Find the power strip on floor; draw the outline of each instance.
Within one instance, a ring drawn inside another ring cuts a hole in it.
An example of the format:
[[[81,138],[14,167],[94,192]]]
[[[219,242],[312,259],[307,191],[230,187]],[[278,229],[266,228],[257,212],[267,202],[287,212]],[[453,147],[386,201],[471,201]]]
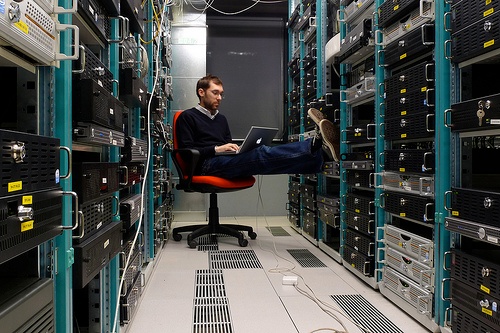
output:
[[[298,283],[298,277],[296,276],[283,276],[283,279],[282,284],[285,285],[297,285]]]

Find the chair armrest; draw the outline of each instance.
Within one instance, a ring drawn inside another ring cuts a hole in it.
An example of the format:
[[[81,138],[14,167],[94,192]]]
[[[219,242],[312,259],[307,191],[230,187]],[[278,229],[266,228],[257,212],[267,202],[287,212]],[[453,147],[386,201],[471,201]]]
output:
[[[173,161],[177,168],[180,173],[180,177],[179,181],[183,183],[185,187],[189,188],[192,181],[193,176],[195,172],[197,164],[200,158],[200,152],[195,149],[181,148],[183,149],[174,149],[172,153],[173,155]]]

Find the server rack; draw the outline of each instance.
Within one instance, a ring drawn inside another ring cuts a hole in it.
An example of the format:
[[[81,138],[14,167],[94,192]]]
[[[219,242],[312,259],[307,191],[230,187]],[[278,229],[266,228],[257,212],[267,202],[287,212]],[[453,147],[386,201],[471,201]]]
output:
[[[294,1],[289,3],[289,10],[290,16],[287,25],[289,33],[288,84],[288,141],[305,140],[314,134],[314,123],[307,115],[307,110],[312,107],[317,108],[327,115],[328,119],[337,123],[339,99],[338,94],[338,87],[332,90],[333,68],[323,65],[325,60],[325,45],[335,29],[336,21],[331,14],[337,11],[336,5],[322,1]],[[340,221],[338,209],[339,185],[340,180],[338,163],[330,163],[322,173],[313,175],[290,175],[288,197],[288,217],[292,227],[314,244],[322,248],[340,262]]]
[[[495,237],[497,230],[495,219],[491,220],[485,218],[496,208],[492,201],[498,193],[496,183],[497,171],[492,171],[489,175],[488,165],[481,164],[488,158],[493,158],[496,154],[495,144],[488,144],[499,134],[495,124],[495,97],[498,88],[481,85],[477,80],[479,76],[496,76],[498,67],[494,42],[497,28],[489,27],[497,5],[488,3],[478,4],[468,1],[453,1],[447,10],[453,16],[446,43],[447,59],[451,65],[451,103],[444,113],[443,121],[450,137],[450,151],[452,155],[452,175],[445,194],[447,212],[445,216],[444,229],[451,237],[453,247],[450,255],[445,262],[448,269],[444,282],[445,292],[442,296],[447,303],[451,303],[446,325],[454,332],[469,332],[473,330],[493,331],[498,330],[494,307],[496,294],[495,286],[488,281],[495,276],[496,263],[487,261],[493,259],[498,247]],[[476,199],[459,208],[458,204],[472,195]],[[466,261],[470,266],[459,272]],[[480,24],[484,29],[478,30]],[[474,104],[474,111],[470,108]]]
[[[388,1],[342,1],[335,15],[328,13],[321,25],[316,25],[316,30],[340,35],[328,35],[326,45],[319,42],[315,52],[324,56],[324,61],[316,65],[335,70],[332,62],[338,66],[340,73],[339,83],[330,82],[329,91],[340,88],[338,119],[341,131],[341,162],[327,165],[318,179],[328,179],[339,175],[339,207],[326,206],[324,201],[329,201],[326,188],[332,187],[331,181],[319,182],[317,197],[318,225],[340,225],[338,252],[325,248],[321,240],[318,245],[366,283],[376,289],[432,331],[449,330],[452,318],[459,318],[463,327],[467,309],[462,306],[456,314],[450,312],[450,300],[441,296],[449,294],[449,270],[442,268],[448,251],[460,237],[452,235],[448,229],[464,226],[459,217],[448,218],[450,207],[443,205],[453,178],[458,188],[459,168],[456,160],[460,154],[448,127],[471,126],[492,129],[497,125],[493,115],[496,89],[481,84],[479,72],[464,66],[470,59],[456,59],[463,55],[456,37],[463,38],[463,31],[451,37],[449,26],[457,24],[467,25],[453,16],[469,11],[471,4],[452,4],[432,1],[404,1],[396,3]],[[288,112],[290,140],[298,140],[307,135],[310,124],[303,112],[308,106],[308,72],[301,60],[307,53],[307,32],[301,35],[310,2],[289,1],[289,67]],[[296,174],[290,177],[289,214],[293,226],[304,233],[297,197],[294,186],[305,179]],[[476,115],[466,111],[468,106],[450,107],[450,101],[456,98],[458,83],[466,85],[461,94],[472,95],[470,105],[480,103],[479,109],[483,111],[482,125]],[[487,3],[482,9],[481,23],[493,19],[494,5]],[[484,53],[494,54],[493,36],[478,39],[484,43]],[[403,250],[399,245],[409,243],[415,240],[420,253]],[[467,77],[459,81],[453,64],[453,55]],[[316,1],[316,16],[322,17],[318,10],[328,8],[329,1]],[[496,230],[484,227],[484,239],[489,235],[495,240]],[[370,202],[370,209],[354,206],[354,197],[357,203]],[[409,290],[419,296],[417,301],[405,296]],[[326,23],[339,18],[337,29]],[[487,77],[495,77],[496,69],[491,67]],[[468,227],[473,234],[476,221]],[[333,216],[337,210],[340,217],[338,221]],[[322,48],[326,48],[330,54],[325,55]],[[402,287],[401,280],[409,287]]]
[[[341,143],[340,141],[341,159],[340,171],[342,179],[340,194],[342,198],[341,214],[342,238],[342,265],[373,288],[377,288],[375,260],[375,255],[378,245],[375,238],[375,228],[377,223],[375,205],[375,198],[374,175],[378,167],[376,159],[377,154],[375,136],[376,132],[375,119],[376,76],[379,69],[375,66],[374,52],[375,48],[374,22],[371,13],[374,7],[374,3],[363,3],[362,10],[358,9],[354,15],[349,11],[353,4],[349,1],[343,1],[339,9],[341,46],[333,61],[340,66],[341,81],[340,112]],[[360,246],[353,239],[363,240],[364,245]],[[363,36],[359,40],[350,36]]]
[[[26,322],[35,323],[49,332],[70,332],[82,329],[92,332],[126,331],[126,323],[119,315],[133,316],[133,311],[120,313],[120,283],[122,276],[129,274],[117,254],[122,251],[123,227],[119,215],[119,199],[140,192],[140,183],[148,181],[144,197],[149,209],[143,220],[141,232],[148,243],[141,239],[136,243],[146,245],[134,254],[133,270],[141,273],[134,277],[140,287],[144,286],[148,269],[160,253],[158,249],[166,242],[172,215],[172,200],[167,152],[169,147],[170,134],[166,118],[172,97],[170,71],[171,66],[169,9],[163,6],[164,2],[155,2],[156,10],[166,10],[161,39],[153,42],[157,25],[153,23],[153,3],[85,1],[35,2],[27,1],[21,4],[11,3],[29,20],[2,11],[1,35],[6,41],[0,51],[2,76],[11,82],[2,94],[8,111],[0,122],[3,149],[11,148],[3,154],[4,180],[11,179],[2,185],[3,224],[2,239],[16,246],[0,249],[0,276],[16,296],[5,294],[2,303],[0,323],[11,323],[13,329],[24,329]],[[120,99],[120,71],[124,66],[140,75],[139,79],[144,85],[140,96],[126,90]],[[153,77],[160,79],[153,99],[158,100],[151,112],[139,107],[146,105],[147,92],[153,90]],[[150,166],[148,175],[144,175],[144,163],[151,150],[164,160]],[[123,186],[120,175],[122,165],[132,165],[131,182]],[[84,163],[100,163],[108,171],[80,168]],[[40,315],[16,315],[27,304]],[[161,62],[157,68],[153,54],[158,50]],[[142,105],[127,103],[134,97],[143,101]],[[129,46],[128,59],[123,59],[124,44]],[[18,224],[20,232],[11,233],[10,228]],[[153,135],[147,136],[146,125],[151,125]],[[16,268],[19,261],[23,261],[22,270]],[[133,227],[135,221],[126,221]],[[19,240],[12,243],[11,236]]]

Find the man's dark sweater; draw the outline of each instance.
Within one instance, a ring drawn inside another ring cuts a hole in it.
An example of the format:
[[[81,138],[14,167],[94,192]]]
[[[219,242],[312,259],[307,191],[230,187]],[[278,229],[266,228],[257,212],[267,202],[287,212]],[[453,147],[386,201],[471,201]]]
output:
[[[200,162],[198,165],[199,168],[205,159],[214,156],[215,152],[215,146],[219,146],[227,143],[232,142],[232,138],[227,120],[225,116],[219,113],[212,119],[193,107],[182,112],[177,119],[176,124],[176,135],[178,148],[188,148],[200,150]]]

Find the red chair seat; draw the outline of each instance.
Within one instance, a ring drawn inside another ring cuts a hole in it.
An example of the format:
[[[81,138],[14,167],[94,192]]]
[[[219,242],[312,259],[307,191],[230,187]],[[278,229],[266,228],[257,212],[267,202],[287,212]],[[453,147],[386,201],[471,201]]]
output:
[[[238,189],[247,188],[253,186],[255,182],[255,177],[250,177],[234,179],[227,179],[214,176],[192,176],[192,186],[196,186],[201,184],[206,185],[210,185],[216,187],[221,188],[221,190],[228,189]]]

